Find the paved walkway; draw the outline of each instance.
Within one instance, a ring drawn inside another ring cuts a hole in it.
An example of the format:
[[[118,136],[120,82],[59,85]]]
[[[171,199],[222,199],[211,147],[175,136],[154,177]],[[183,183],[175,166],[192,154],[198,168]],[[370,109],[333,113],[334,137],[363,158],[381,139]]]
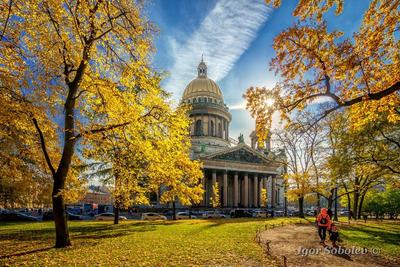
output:
[[[395,263],[392,263],[381,257],[375,256],[369,252],[365,254],[357,254],[347,255],[344,253],[335,255],[329,251],[333,252],[330,241],[325,243],[329,246],[325,248],[319,244],[319,240],[317,230],[314,225],[300,225],[291,225],[275,228],[262,232],[260,236],[263,243],[269,242],[269,252],[270,256],[276,259],[277,263],[283,266],[284,256],[286,257],[287,266],[312,266],[335,267],[340,266],[351,267],[394,266],[399,266]],[[353,247],[341,248],[351,250]]]

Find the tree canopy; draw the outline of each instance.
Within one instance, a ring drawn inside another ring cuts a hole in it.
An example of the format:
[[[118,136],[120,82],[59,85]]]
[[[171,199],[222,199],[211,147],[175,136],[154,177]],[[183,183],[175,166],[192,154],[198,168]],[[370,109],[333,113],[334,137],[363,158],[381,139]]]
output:
[[[289,114],[295,110],[300,112],[308,107],[318,99],[328,103],[315,119],[315,123],[336,110],[350,106],[353,110],[352,125],[356,128],[376,119],[378,114],[385,113],[390,122],[400,121],[400,64],[398,30],[399,32],[399,2],[394,0],[372,1],[364,15],[362,23],[358,31],[353,33],[352,38],[345,38],[340,30],[329,31],[327,27],[328,22],[324,21],[324,13],[335,5],[337,16],[342,12],[343,1],[300,1],[292,15],[299,17],[299,21],[275,37],[273,47],[276,53],[270,64],[271,69],[278,75],[280,81],[272,88],[264,88],[252,87],[246,91],[247,107],[256,119],[259,139],[264,139],[271,125],[271,116],[274,111],[279,110],[283,118],[290,120]],[[275,7],[279,6],[281,1],[273,1],[267,0],[266,3],[273,3]],[[268,99],[274,99],[273,108],[268,103]]]

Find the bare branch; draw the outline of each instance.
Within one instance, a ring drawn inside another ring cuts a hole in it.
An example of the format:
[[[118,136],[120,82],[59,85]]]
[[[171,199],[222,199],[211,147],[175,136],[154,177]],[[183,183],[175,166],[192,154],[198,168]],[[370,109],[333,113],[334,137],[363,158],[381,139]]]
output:
[[[37,118],[34,118],[32,119],[36,129],[39,135],[41,146],[43,152],[45,157],[46,162],[53,176],[56,174],[55,170],[51,162],[51,160],[48,153],[46,148],[45,139],[43,133],[40,128],[36,119]]]

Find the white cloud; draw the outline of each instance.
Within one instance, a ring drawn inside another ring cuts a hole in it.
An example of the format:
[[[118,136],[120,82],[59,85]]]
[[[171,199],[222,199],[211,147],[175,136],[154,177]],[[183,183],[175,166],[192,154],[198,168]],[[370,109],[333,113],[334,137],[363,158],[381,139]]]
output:
[[[171,75],[166,82],[165,87],[170,92],[174,93],[174,98],[179,98],[187,84],[197,75],[196,70],[202,54],[204,54],[204,60],[208,67],[208,76],[216,81],[218,81],[225,77],[236,62],[254,39],[259,29],[267,19],[270,9],[264,1],[256,0],[220,0],[205,18],[202,22],[197,30],[182,44],[178,44],[175,39],[171,40],[171,52],[174,58],[174,65],[170,71]]]
[[[243,101],[243,102],[231,105],[229,105],[229,109],[232,110],[245,110],[246,108],[246,101]]]

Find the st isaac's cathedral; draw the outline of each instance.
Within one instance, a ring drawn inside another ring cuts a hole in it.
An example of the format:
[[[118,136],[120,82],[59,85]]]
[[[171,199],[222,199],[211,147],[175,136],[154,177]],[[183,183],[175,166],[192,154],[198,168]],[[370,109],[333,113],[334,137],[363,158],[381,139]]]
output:
[[[205,192],[201,206],[210,208],[210,198],[212,194],[212,186],[218,181],[221,206],[227,208],[236,207],[251,208],[261,207],[261,189],[266,187],[268,207],[279,209],[284,207],[284,189],[282,176],[283,168],[276,162],[272,160],[270,148],[270,140],[265,140],[264,149],[258,148],[256,135],[254,131],[250,134],[251,146],[246,145],[242,134],[237,141],[229,137],[229,125],[232,119],[229,109],[225,103],[221,89],[213,80],[207,77],[207,67],[203,58],[197,68],[198,76],[189,83],[185,89],[182,98],[182,103],[190,104],[192,108],[189,115],[192,120],[190,132],[192,142],[191,153],[192,159],[198,159],[203,162],[204,174],[203,184]]]

